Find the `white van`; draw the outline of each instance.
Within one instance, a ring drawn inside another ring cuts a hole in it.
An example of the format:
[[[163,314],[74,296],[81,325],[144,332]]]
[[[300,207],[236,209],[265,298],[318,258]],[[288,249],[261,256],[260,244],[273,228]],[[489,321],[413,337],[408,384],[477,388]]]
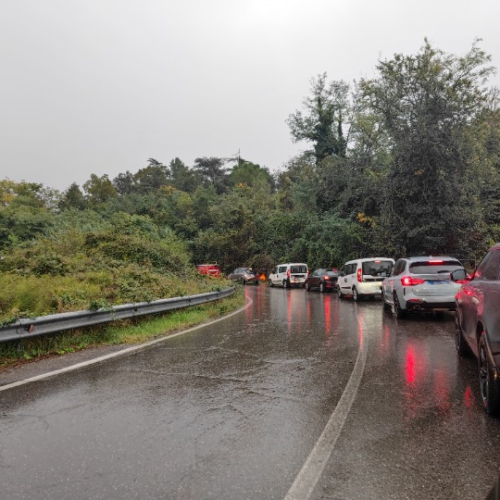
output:
[[[271,287],[276,286],[281,286],[284,288],[288,288],[294,286],[304,286],[308,275],[308,266],[304,263],[286,263],[277,265],[273,271],[269,276],[269,283]]]
[[[364,258],[348,261],[340,271],[337,283],[337,294],[340,299],[347,295],[352,296],[353,300],[357,301],[365,297],[373,298],[377,296],[381,296],[382,287],[382,283],[385,278],[391,274],[395,262],[394,259],[385,257],[374,257],[370,258]]]

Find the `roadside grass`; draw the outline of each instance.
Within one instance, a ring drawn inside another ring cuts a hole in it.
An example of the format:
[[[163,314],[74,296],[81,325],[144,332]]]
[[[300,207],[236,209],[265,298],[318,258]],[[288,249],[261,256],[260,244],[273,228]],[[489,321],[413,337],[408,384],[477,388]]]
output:
[[[234,294],[221,300],[174,311],[164,314],[117,322],[110,324],[65,332],[58,335],[45,336],[24,340],[18,343],[9,342],[0,345],[0,372],[7,368],[46,358],[100,346],[126,344],[137,344],[157,337],[164,336],[201,324],[225,315],[243,306],[245,302],[245,296],[243,291],[239,286]]]

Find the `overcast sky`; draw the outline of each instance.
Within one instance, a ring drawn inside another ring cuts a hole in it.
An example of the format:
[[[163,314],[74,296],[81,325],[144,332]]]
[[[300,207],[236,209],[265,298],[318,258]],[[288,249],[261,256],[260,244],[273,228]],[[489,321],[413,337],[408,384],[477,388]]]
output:
[[[329,80],[351,81],[374,76],[377,62],[401,53],[408,55],[418,52],[427,37],[434,47],[459,56],[469,51],[475,38],[482,38],[481,47],[492,56],[492,64],[500,69],[500,0],[423,0],[411,2],[400,0],[177,0],[0,0],[0,133],[0,179],[22,180],[64,190],[73,182],[82,185],[92,173],[112,178],[128,170],[134,173],[154,158],[167,165],[176,156],[192,167],[195,158],[202,156],[226,157],[237,154],[274,172],[307,145],[293,144],[285,119],[300,106],[309,91],[311,78],[327,71]],[[500,87],[498,75],[490,83]]]

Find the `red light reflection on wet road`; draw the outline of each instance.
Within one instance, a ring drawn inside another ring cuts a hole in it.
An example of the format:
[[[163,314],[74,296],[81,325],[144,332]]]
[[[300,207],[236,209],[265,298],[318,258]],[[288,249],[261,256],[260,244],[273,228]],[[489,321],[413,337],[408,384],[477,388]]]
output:
[[[413,385],[415,381],[415,357],[413,345],[409,345],[407,350],[406,357],[405,369],[406,381],[407,385]]]
[[[475,406],[475,404],[472,390],[470,386],[467,386],[466,390],[465,391],[464,398],[465,404],[467,408],[471,408]]]
[[[406,400],[406,420],[411,420],[431,411],[443,416],[448,415],[451,407],[451,399],[452,377],[451,368],[447,363],[439,362],[438,353],[434,352],[430,346],[410,341],[406,348],[404,359],[404,377],[406,388],[405,392]],[[466,405],[470,404],[467,399],[472,395],[466,391]]]
[[[325,296],[324,299],[324,309],[325,325],[325,329],[327,337],[328,339],[330,336],[331,321],[330,310],[330,297]]]

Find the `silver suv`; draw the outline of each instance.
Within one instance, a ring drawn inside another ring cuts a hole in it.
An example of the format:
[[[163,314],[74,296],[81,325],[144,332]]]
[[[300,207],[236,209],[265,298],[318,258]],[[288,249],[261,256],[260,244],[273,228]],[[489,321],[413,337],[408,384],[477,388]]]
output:
[[[398,318],[403,318],[410,312],[455,310],[455,296],[459,290],[466,274],[463,266],[458,259],[447,256],[414,256],[416,257],[401,258],[396,262],[391,276],[385,279],[382,284],[382,294],[385,311],[393,310]]]

